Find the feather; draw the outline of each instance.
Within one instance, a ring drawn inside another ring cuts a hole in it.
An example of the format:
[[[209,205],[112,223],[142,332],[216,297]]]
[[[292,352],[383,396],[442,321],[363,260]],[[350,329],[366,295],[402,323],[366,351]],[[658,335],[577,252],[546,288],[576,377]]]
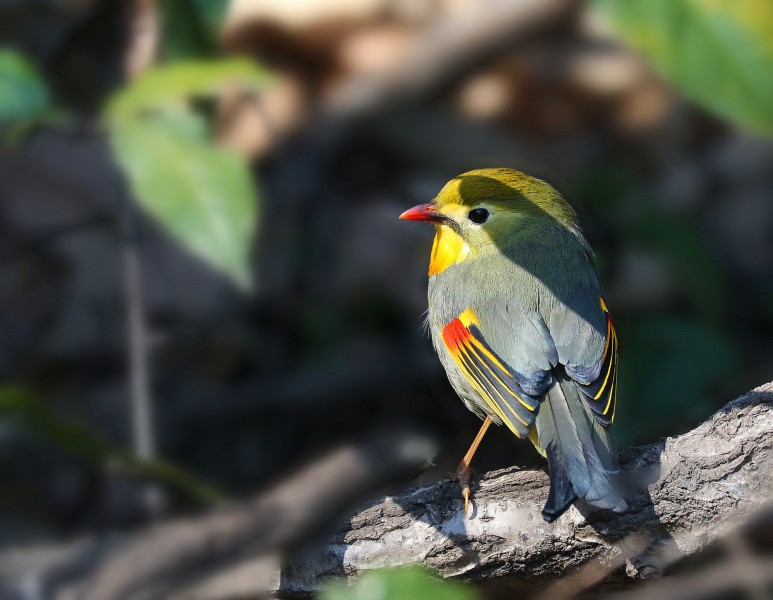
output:
[[[442,341],[462,374],[477,392],[493,414],[519,437],[525,438],[532,427],[540,402],[523,391],[512,370],[489,345],[478,327],[478,320],[472,309],[467,309],[443,328]]]
[[[613,445],[605,429],[596,427],[592,416],[581,400],[578,384],[557,369],[554,384],[548,391],[536,420],[539,444],[546,451],[551,481],[551,490],[543,512],[544,519],[551,522],[560,516],[577,498],[581,498],[594,507],[621,512],[628,507],[614,488],[611,481],[616,469]]]
[[[610,315],[606,312],[607,324],[607,331],[604,352],[602,356],[601,367],[595,380],[588,382],[579,377],[576,369],[567,369],[569,375],[576,381],[582,384],[579,388],[587,405],[592,411],[596,420],[606,427],[610,426],[614,420],[617,386],[617,362],[618,346],[617,335]]]

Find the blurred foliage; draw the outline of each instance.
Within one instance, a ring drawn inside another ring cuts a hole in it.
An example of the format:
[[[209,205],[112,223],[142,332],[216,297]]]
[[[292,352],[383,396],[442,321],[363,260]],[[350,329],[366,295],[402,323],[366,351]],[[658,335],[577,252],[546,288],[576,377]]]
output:
[[[329,583],[318,596],[320,600],[406,600],[410,599],[433,600],[476,600],[482,598],[473,587],[455,581],[443,580],[433,576],[425,569],[418,567],[409,568],[383,569],[371,571],[362,575],[351,585],[338,581]]]
[[[104,112],[105,120],[114,125],[121,125],[141,117],[146,113],[164,108],[186,106],[192,98],[212,97],[229,85],[236,85],[247,90],[256,91],[264,88],[271,83],[271,77],[252,62],[245,59],[228,59],[224,60],[179,62],[172,65],[152,68],[145,72],[127,87],[118,91],[108,102]]]
[[[49,96],[45,84],[36,69],[20,54],[11,50],[0,49],[0,133],[5,133],[7,129],[19,129],[35,121],[48,108]]]
[[[95,468],[111,467],[138,479],[160,483],[187,500],[202,504],[212,504],[222,500],[223,496],[217,491],[180,468],[165,462],[140,459],[131,452],[109,442],[89,429],[57,416],[44,404],[25,391],[17,388],[5,387],[0,389],[0,421],[6,428],[51,444],[61,451],[84,461]]]
[[[773,136],[773,111],[770,106],[773,95],[773,38],[769,32],[773,21],[773,3],[768,0],[637,0],[593,0],[594,6],[622,37],[643,54],[664,77],[687,97],[717,114],[757,131]]]
[[[742,366],[739,345],[732,332],[722,327],[725,316],[729,286],[723,267],[711,251],[704,237],[693,222],[681,215],[664,209],[654,202],[645,203],[640,213],[622,228],[628,243],[633,246],[639,246],[653,253],[667,266],[688,304],[689,310],[667,317],[638,316],[627,321],[627,327],[621,333],[621,396],[635,400],[635,406],[626,406],[619,437],[623,440],[649,439],[657,428],[650,432],[642,430],[642,423],[655,423],[652,414],[667,415],[672,429],[699,421],[711,413],[712,393],[737,378]]]
[[[723,331],[715,329],[699,321],[684,317],[655,317],[636,318],[625,325],[620,331],[621,347],[620,388],[618,417],[616,421],[616,435],[623,441],[633,439],[650,439],[662,426],[663,418],[670,424],[670,434],[677,434],[680,425],[702,421],[711,411],[711,392],[731,381],[739,372],[742,358],[733,341]]]
[[[624,232],[631,244],[643,246],[657,253],[669,267],[687,295],[695,315],[707,322],[718,323],[724,314],[727,300],[727,285],[724,270],[708,246],[705,239],[694,222],[679,214],[664,209],[650,201],[637,217],[627,224]]]
[[[585,173],[576,190],[578,199],[598,216],[607,220],[605,228],[621,236],[612,243],[611,251],[638,249],[655,258],[667,269],[679,293],[679,304],[666,316],[649,313],[615,313],[620,339],[619,409],[615,420],[615,434],[622,446],[647,442],[666,431],[672,434],[703,419],[714,410],[713,396],[717,389],[728,388],[743,370],[742,344],[735,331],[726,327],[730,286],[726,267],[696,223],[685,215],[642,193],[646,187],[634,173],[619,164],[609,164]],[[601,247],[598,262],[603,273],[609,269],[615,258]]]
[[[200,62],[183,62],[151,69],[112,96],[106,105],[103,116],[110,128],[112,145],[119,165],[127,177],[136,200],[188,250],[230,278],[244,290],[252,288],[250,256],[258,224],[259,200],[248,164],[242,156],[212,143],[207,118],[192,108],[193,101],[214,96],[230,85],[250,92],[265,88],[272,81],[268,74],[245,58]],[[7,127],[12,133],[25,129],[48,108],[49,98],[45,84],[31,64],[23,56],[11,51],[0,51],[0,132]]]
[[[221,22],[228,4],[228,0],[162,0],[158,5],[161,14],[163,43],[162,52],[164,61],[173,61],[183,58],[215,56],[218,52],[217,38]]]
[[[251,90],[260,89],[269,81],[268,75],[246,60],[234,60],[195,63],[189,62],[151,69],[111,98],[104,113],[105,119],[111,126],[111,143],[118,162],[128,178],[133,194],[144,209],[166,228],[180,243],[194,254],[233,279],[244,290],[250,289],[252,283],[250,257],[258,216],[258,200],[248,165],[242,156],[225,148],[219,148],[211,142],[206,118],[191,108],[190,100],[214,94],[228,84],[237,84]]]
[[[249,172],[244,163],[236,153],[214,147],[209,143],[204,121],[195,115],[181,111],[169,111],[165,114],[139,119],[129,125],[114,128],[111,142],[117,158],[129,179],[134,195],[143,207],[188,249],[234,279],[242,288],[249,289],[251,285],[250,250],[256,223],[257,203]]]

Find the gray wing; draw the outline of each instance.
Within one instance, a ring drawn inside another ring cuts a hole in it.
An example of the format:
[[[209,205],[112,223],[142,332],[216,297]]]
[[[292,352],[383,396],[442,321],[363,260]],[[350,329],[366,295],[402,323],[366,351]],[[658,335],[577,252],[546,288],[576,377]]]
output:
[[[490,345],[512,369],[521,388],[532,397],[541,398],[553,382],[556,368],[562,366],[569,377],[578,383],[582,397],[600,424],[608,427],[614,417],[617,376],[617,336],[603,299],[600,282],[588,254],[576,253],[571,257],[562,258],[565,269],[550,269],[552,263],[526,264],[511,269],[513,294],[486,303],[480,313],[480,330]]]
[[[588,256],[574,254],[574,264],[563,264],[565,268],[553,269],[543,260],[531,266],[526,260],[519,263],[505,257],[493,257],[488,265],[478,261],[475,270],[451,269],[437,277],[430,294],[443,301],[430,303],[441,308],[432,312],[439,334],[467,311],[472,309],[476,320],[474,330],[468,333],[496,356],[512,380],[506,383],[520,396],[541,399],[554,380],[553,370],[562,364],[568,375],[593,394],[588,398],[592,408],[603,404],[593,398],[598,391],[592,386],[600,377],[610,335],[606,312],[602,309],[601,290],[598,278]],[[461,372],[469,381],[471,364],[457,364]],[[473,387],[480,387],[480,381],[472,381]],[[449,293],[448,289],[456,290],[455,296]],[[471,369],[481,380],[481,374]],[[596,412],[603,413],[604,405]]]

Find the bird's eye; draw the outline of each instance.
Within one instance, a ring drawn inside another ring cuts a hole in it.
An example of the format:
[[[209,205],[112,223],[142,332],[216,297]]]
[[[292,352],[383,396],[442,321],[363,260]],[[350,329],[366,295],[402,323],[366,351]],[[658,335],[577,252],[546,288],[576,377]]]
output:
[[[489,211],[484,208],[479,208],[469,211],[468,216],[469,220],[476,224],[481,224],[485,223],[488,219],[490,215]]]

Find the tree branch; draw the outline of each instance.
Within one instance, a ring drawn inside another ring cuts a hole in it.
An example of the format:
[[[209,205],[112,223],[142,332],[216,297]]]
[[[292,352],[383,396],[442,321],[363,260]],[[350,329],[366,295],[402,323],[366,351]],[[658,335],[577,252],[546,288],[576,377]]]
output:
[[[698,552],[770,507],[773,476],[773,386],[770,382],[733,401],[693,431],[622,454],[623,474],[634,489],[628,496],[630,510],[622,516],[591,512],[583,507],[573,507],[553,524],[544,523],[540,513],[549,489],[545,472],[510,469],[485,474],[477,484],[473,517],[465,519],[457,482],[448,480],[393,496],[353,513],[337,530],[336,519],[350,502],[387,481],[416,469],[431,451],[421,436],[391,433],[369,438],[361,444],[333,452],[264,494],[233,507],[198,517],[164,523],[138,535],[112,541],[106,557],[103,540],[58,551],[64,558],[37,570],[41,586],[95,600],[131,597],[212,600],[268,594],[288,598],[309,597],[328,576],[350,576],[374,568],[424,563],[446,577],[459,577],[502,592],[540,591],[540,600],[560,600],[598,583],[627,583],[659,573],[678,559]],[[27,571],[16,564],[24,558],[18,553],[0,558],[14,573]],[[320,531],[328,542],[294,551],[310,538],[319,539]],[[96,553],[104,554],[100,560],[83,561]],[[35,549],[26,562],[35,561]]]
[[[549,489],[546,473],[509,469],[484,475],[475,494],[476,507],[472,519],[464,519],[457,482],[448,480],[387,499],[354,515],[347,527],[335,535],[326,547],[299,558],[284,570],[277,592],[287,596],[312,592],[323,578],[332,575],[352,575],[368,569],[423,563],[447,577],[461,577],[471,580],[497,580],[497,585],[520,589],[545,586],[546,581],[563,576],[591,560],[616,563],[624,552],[616,543],[635,533],[647,540],[643,554],[638,543],[628,560],[627,579],[637,579],[658,571],[680,557],[693,554],[736,527],[769,502],[773,470],[773,383],[760,387],[735,400],[691,432],[628,452],[622,470],[637,490],[629,495],[631,508],[625,515],[593,514],[583,508],[572,508],[552,525],[544,523],[540,513]]]

